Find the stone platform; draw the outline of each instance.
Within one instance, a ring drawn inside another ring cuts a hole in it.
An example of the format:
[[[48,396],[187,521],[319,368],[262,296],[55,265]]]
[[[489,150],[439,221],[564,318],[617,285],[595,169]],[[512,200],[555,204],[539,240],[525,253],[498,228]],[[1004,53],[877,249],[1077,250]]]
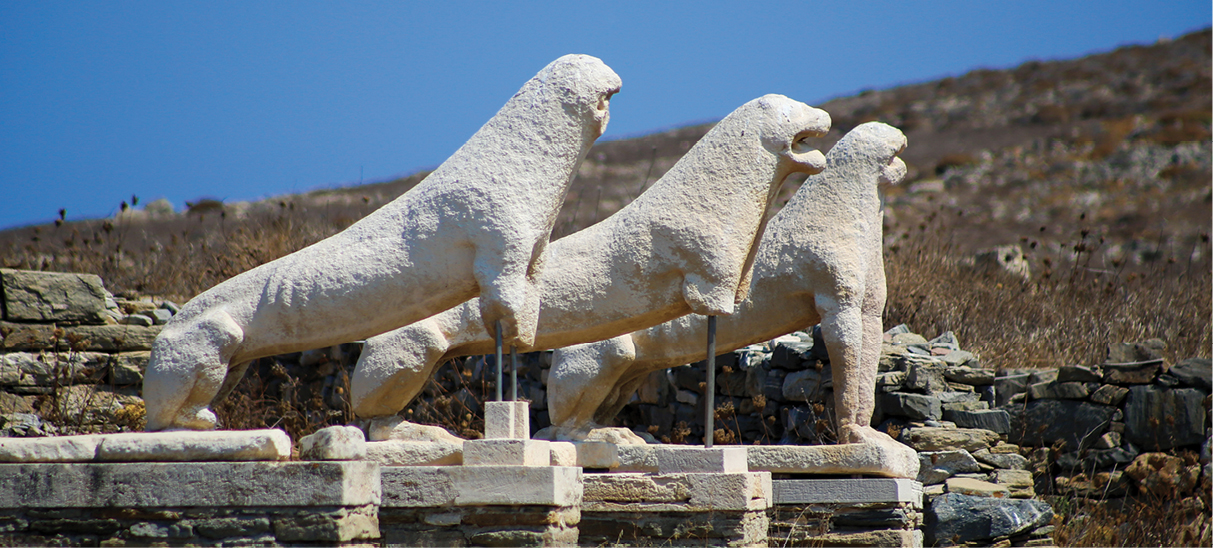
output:
[[[553,466],[390,466],[382,468],[383,501],[379,510],[380,528],[384,545],[460,546],[473,545],[508,546],[575,546],[579,544],[578,528],[582,513],[583,477],[581,468]]]
[[[921,547],[923,543],[922,485],[917,481],[906,479],[861,478],[857,479],[778,479],[772,481],[774,499],[769,532],[772,543],[785,546]]]
[[[0,463],[0,545],[69,545],[144,546],[153,544],[209,546],[251,544],[274,545],[361,545],[380,537],[377,508],[381,501],[379,465],[363,461],[341,462],[168,462],[146,463]]]
[[[767,546],[768,510],[771,506],[771,475],[766,472],[740,472],[736,473],[688,473],[666,474],[620,473],[586,474],[584,500],[581,512],[580,542],[584,545],[685,546],[721,545],[736,546]]]

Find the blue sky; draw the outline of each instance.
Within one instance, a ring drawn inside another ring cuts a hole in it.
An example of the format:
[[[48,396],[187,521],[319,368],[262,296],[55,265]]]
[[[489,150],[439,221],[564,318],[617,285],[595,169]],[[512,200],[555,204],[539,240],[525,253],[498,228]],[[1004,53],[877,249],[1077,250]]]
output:
[[[812,104],[867,88],[878,89],[986,68],[1010,67],[1027,60],[1071,58],[1132,43],[1145,44],[1211,25],[1213,10],[1209,1],[829,2],[518,2],[120,1],[75,2],[14,0],[0,3],[0,228],[51,221],[62,206],[70,219],[111,216],[134,193],[144,203],[164,196],[178,207],[201,196],[237,201],[387,179],[438,165],[484,123],[528,79],[550,61],[568,52],[599,56],[623,78],[623,91],[613,99],[608,139],[723,117],[742,103],[767,93],[780,93]]]

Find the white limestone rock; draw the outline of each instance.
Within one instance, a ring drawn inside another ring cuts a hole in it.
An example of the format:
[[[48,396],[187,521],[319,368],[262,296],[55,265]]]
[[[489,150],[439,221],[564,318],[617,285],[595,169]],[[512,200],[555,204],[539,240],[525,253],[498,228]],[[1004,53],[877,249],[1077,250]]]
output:
[[[667,445],[657,447],[658,472],[662,474],[679,473],[741,473],[748,472],[746,447],[740,446],[725,446],[708,448]]]
[[[368,441],[384,441],[389,440],[445,443],[455,445],[461,445],[465,440],[438,426],[417,424],[409,422],[398,416],[390,416],[373,419],[369,422],[366,428]]]
[[[463,445],[443,442],[391,440],[366,442],[366,460],[377,462],[385,466],[435,466],[458,465],[462,464]]]
[[[613,337],[691,313],[728,315],[746,297],[757,243],[762,236],[768,209],[786,177],[795,172],[817,173],[824,167],[824,157],[805,143],[804,138],[822,135],[830,127],[827,113],[779,95],[768,95],[743,105],[711,129],[678,163],[637,199],[603,221],[550,244],[539,284],[542,307],[535,341],[518,348],[523,351],[549,349]],[[493,339],[477,318],[482,305],[473,301],[409,326],[368,339],[352,379],[351,393],[355,411],[362,418],[398,413],[419,392],[437,364],[452,357],[493,352]]]
[[[352,426],[332,426],[320,430],[300,439],[300,455],[303,460],[360,460],[366,458],[366,442],[364,434],[359,428]]]
[[[223,282],[186,303],[156,338],[144,384],[148,430],[214,428],[217,420],[208,406],[236,385],[251,361],[259,357],[317,348],[367,338],[420,320],[480,295],[472,321],[488,332],[500,320],[505,341],[526,346],[533,342],[539,310],[537,286],[550,233],[569,186],[585,153],[607,125],[609,99],[621,86],[619,77],[597,58],[571,54],[557,59],[524,85],[495,116],[420,184],[336,235]]]
[[[497,438],[493,439],[469,440],[463,444],[463,465],[468,466],[547,466],[551,464],[551,455],[550,442],[543,440]]]
[[[849,132],[827,154],[827,170],[809,178],[771,222],[756,254],[752,290],[732,315],[718,317],[716,347],[718,354],[761,342],[819,322],[829,352],[841,442],[880,444],[895,452],[894,441],[871,428],[876,378],[883,339],[881,317],[886,290],[882,254],[882,214],[878,184],[900,182],[907,168],[897,156],[906,146],[906,137],[897,129],[881,123],[866,123]],[[612,420],[649,372],[705,359],[706,317],[689,315],[654,327],[596,343],[562,348],[555,352],[548,387],[550,416],[554,425],[572,429]],[[901,477],[916,478],[916,457],[913,464],[886,469],[901,474],[912,468],[915,472]]]
[[[807,446],[748,446],[748,469],[784,473],[849,474],[865,474],[896,478],[917,479],[920,465],[917,452],[910,448],[891,439],[886,443],[852,443],[833,445]]]
[[[0,462],[14,463],[89,462],[95,460],[97,447],[101,440],[99,435],[79,435],[77,436],[60,436],[29,438],[0,438]]]
[[[152,433],[131,433],[102,435],[96,453],[96,460],[114,462],[156,461],[161,462],[186,461],[265,461],[288,460],[291,455],[291,440],[284,431],[276,429],[266,430],[197,432],[193,431],[176,431]]]

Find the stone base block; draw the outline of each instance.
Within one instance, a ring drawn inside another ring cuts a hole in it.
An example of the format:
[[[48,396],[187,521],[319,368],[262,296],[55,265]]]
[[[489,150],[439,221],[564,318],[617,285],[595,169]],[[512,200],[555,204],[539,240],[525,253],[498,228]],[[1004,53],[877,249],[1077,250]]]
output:
[[[0,508],[119,508],[194,507],[345,506],[377,505],[381,499],[379,464],[363,461],[328,461],[324,462],[201,462],[179,463],[52,463],[0,464]]]
[[[866,478],[858,479],[773,480],[775,504],[771,513],[770,536],[773,543],[791,546],[872,546],[921,547],[923,543],[922,487],[917,481],[903,479]]]
[[[659,446],[656,450],[659,474],[688,473],[743,473],[748,471],[746,447],[740,446],[726,446],[709,448],[689,446],[666,445]]]
[[[907,479],[862,478],[858,479],[784,479],[772,481],[775,504],[867,504],[872,503],[909,504],[916,508],[922,509],[923,488],[921,483]]]
[[[351,461],[347,462],[201,462],[179,463],[36,463],[0,465],[0,541],[4,545],[99,545],[114,546],[179,545],[295,545],[308,543],[345,546],[360,544],[379,537],[377,505],[381,502],[379,468],[375,463]]]
[[[0,543],[5,546],[326,546],[359,547],[368,546],[381,535],[376,505],[356,506],[248,507],[233,508],[200,507],[27,509],[0,509],[0,522],[3,526]]]
[[[588,474],[584,476],[584,511],[605,511],[709,512],[720,510],[765,510],[771,506],[771,481],[769,472],[746,472],[726,474],[675,474],[657,475],[634,473]]]
[[[517,439],[484,439],[466,441],[463,445],[463,465],[468,466],[548,466],[551,462],[551,453],[550,442],[545,440]]]
[[[585,494],[582,508],[581,543],[589,545],[615,544],[684,546],[696,545],[765,546],[767,541],[767,510],[771,505],[771,474],[764,472],[742,472],[725,474],[694,473],[657,475],[634,473],[589,474],[585,476]]]
[[[463,463],[463,445],[444,442],[423,441],[386,440],[384,441],[370,441],[365,443],[366,459],[380,464],[384,466],[425,466],[458,465]]]
[[[887,443],[867,443],[809,446],[747,446],[749,469],[762,470],[778,473],[841,474],[870,475],[886,477],[915,479],[918,475],[919,458],[915,449],[891,440]]]
[[[583,489],[581,468],[574,467],[546,466],[542,467],[520,466],[465,466],[411,467],[389,466],[381,469],[384,508],[412,508],[493,505],[515,506],[534,505],[565,507],[581,505]]]
[[[407,508],[381,508],[379,516],[381,538],[384,546],[577,546],[579,542],[580,509],[576,507],[526,506],[489,506]]]
[[[521,401],[494,401],[485,403],[485,439],[529,439],[531,436],[529,420],[529,402]]]
[[[717,546],[768,547],[768,535],[769,519],[765,511],[674,512],[591,512],[583,509],[580,525],[580,543],[584,546]]]
[[[127,462],[276,461],[289,459],[291,454],[291,439],[281,429],[241,431],[181,431],[59,436],[36,438],[0,438],[0,462]]]

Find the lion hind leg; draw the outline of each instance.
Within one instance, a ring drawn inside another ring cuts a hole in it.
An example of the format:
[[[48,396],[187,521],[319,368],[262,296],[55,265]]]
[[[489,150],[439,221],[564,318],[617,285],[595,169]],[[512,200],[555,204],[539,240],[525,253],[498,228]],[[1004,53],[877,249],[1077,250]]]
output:
[[[630,334],[595,343],[576,345],[556,350],[554,354],[548,388],[548,406],[552,424],[572,428],[590,423],[599,408],[610,396],[611,390],[635,359],[635,348]]]
[[[161,334],[155,341],[144,382],[144,395],[147,412],[147,431],[172,429],[208,430],[217,427],[217,418],[209,407],[223,387],[229,374],[229,360],[243,340],[243,329],[225,312],[218,310],[206,313],[192,322]]]
[[[355,414],[363,419],[394,415],[404,408],[420,392],[449,347],[450,342],[431,320],[427,319],[412,325],[368,339],[356,365],[351,381],[351,401]]]

